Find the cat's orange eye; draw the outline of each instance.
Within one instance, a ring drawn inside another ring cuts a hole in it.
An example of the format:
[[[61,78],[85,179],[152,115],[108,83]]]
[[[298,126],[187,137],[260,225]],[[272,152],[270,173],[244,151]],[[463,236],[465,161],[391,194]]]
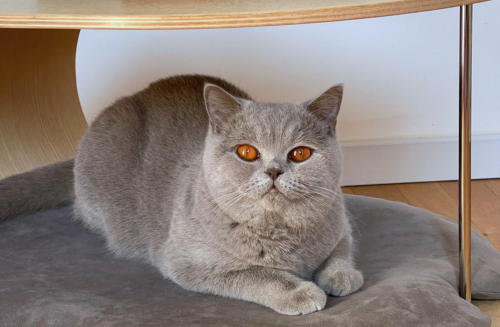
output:
[[[242,145],[237,148],[237,152],[238,156],[244,160],[248,161],[252,161],[256,160],[260,156],[257,150],[257,149],[250,145]]]
[[[301,162],[307,160],[311,155],[311,149],[307,147],[298,147],[294,149],[289,153],[289,158],[293,161],[297,162]]]

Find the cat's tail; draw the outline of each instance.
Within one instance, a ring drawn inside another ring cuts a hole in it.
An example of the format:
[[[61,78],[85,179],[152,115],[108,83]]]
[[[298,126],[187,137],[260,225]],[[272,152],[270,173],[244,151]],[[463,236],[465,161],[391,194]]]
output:
[[[40,167],[31,171],[16,175],[10,176],[0,181],[0,222],[12,217],[30,213],[47,209],[51,209],[70,204],[74,202],[74,175],[73,171],[74,163],[74,159],[64,161],[55,163]]]

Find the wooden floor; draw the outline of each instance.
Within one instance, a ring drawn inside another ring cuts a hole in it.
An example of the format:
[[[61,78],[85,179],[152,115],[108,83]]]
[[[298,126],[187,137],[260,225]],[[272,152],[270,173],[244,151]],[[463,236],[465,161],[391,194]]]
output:
[[[421,207],[456,220],[458,219],[458,182],[438,182],[382,185],[347,187],[343,188],[344,193],[349,194],[362,195],[381,198],[389,200],[407,203],[414,206]],[[500,179],[494,179],[492,180],[480,180],[472,181],[472,228],[484,235],[500,252]],[[472,302],[492,317],[492,327],[500,327],[500,301],[474,301]]]

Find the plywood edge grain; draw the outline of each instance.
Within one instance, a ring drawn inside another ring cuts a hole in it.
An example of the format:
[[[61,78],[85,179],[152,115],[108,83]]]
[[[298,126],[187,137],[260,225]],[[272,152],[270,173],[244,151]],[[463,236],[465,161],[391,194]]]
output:
[[[179,15],[164,14],[157,12],[135,14],[126,11],[118,13],[106,12],[95,14],[80,14],[76,12],[69,14],[33,13],[26,14],[20,13],[0,14],[0,27],[7,28],[37,28],[60,29],[194,29],[268,26],[315,23],[370,18],[403,14],[441,9],[487,1],[487,0],[401,0],[386,2],[375,2],[371,4],[357,4],[357,1],[352,1],[352,5],[339,6],[320,8],[295,10],[289,6],[280,11],[268,11],[264,8],[259,7],[253,12],[245,12],[231,11],[232,7],[228,7],[224,14],[215,13],[199,14],[190,14],[188,9],[186,9],[187,14]]]

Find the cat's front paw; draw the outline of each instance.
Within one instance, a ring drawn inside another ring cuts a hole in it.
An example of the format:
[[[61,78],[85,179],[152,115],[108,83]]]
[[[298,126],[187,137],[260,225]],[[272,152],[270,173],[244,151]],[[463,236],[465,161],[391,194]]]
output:
[[[312,282],[304,282],[299,283],[298,287],[283,294],[271,308],[284,315],[299,315],[308,314],[323,309],[326,304],[327,297],[324,291]]]
[[[316,279],[317,284],[326,292],[330,295],[337,296],[345,296],[355,292],[363,286],[363,274],[349,265],[341,265],[339,266],[332,266],[328,267],[319,273]]]

